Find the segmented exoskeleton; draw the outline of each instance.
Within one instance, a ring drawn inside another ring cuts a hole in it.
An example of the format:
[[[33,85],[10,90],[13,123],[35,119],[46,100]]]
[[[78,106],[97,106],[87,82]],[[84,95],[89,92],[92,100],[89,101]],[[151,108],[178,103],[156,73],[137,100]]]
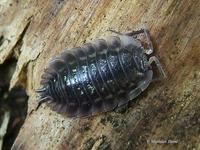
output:
[[[51,60],[47,69],[42,76],[41,84],[42,88],[37,90],[40,94],[40,103],[47,102],[57,111],[71,117],[78,117],[94,115],[100,112],[108,111],[126,104],[131,100],[138,96],[141,92],[145,90],[153,79],[153,72],[151,64],[154,60],[163,78],[166,76],[157,58],[153,56],[148,59],[148,55],[153,52],[153,48],[147,29],[142,29],[140,30],[122,34],[112,30],[112,31],[117,33],[117,36],[111,36],[104,39],[98,39],[93,42],[84,44],[82,46],[67,50]],[[144,48],[140,40],[134,37],[136,34],[144,34],[147,41],[147,48]]]

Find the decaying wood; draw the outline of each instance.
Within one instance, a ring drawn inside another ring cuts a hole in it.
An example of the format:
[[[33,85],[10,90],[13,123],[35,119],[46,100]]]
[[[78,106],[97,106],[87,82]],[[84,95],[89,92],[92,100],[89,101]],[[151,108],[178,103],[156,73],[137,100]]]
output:
[[[10,112],[8,111],[6,112],[5,113],[3,117],[2,122],[2,123],[0,127],[0,149],[2,149],[3,141],[3,139],[7,131],[8,124],[10,119]]]
[[[88,149],[180,149],[200,149],[200,105],[199,101],[200,97],[200,29],[200,0],[194,0],[118,0],[114,1],[106,0],[52,0],[48,1],[44,0],[36,1],[32,0],[26,1],[8,0],[0,2],[0,63],[4,63],[4,61],[10,57],[15,56],[18,60],[15,72],[10,83],[10,88],[20,84],[24,85],[29,96],[28,114],[25,122],[13,146],[13,149]],[[145,24],[148,26],[152,37],[157,56],[159,57],[168,75],[168,79],[162,82],[154,83],[140,96],[133,103],[126,111],[121,113],[113,112],[104,113],[93,117],[88,118],[74,119],[66,118],[52,111],[46,105],[42,105],[38,110],[35,110],[37,103],[37,98],[34,90],[39,87],[40,77],[46,66],[49,59],[60,53],[63,49],[74,47],[92,39],[101,37],[112,34],[105,30],[112,28],[121,32],[140,28]]]

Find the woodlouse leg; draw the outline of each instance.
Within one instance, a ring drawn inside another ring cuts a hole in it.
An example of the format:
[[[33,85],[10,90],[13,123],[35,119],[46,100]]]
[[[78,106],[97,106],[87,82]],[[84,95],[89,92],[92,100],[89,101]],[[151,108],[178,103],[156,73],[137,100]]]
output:
[[[120,99],[118,103],[117,107],[114,108],[114,111],[118,113],[121,113],[125,111],[128,107],[129,97],[128,99],[127,95],[125,95],[120,98],[118,99]]]
[[[128,103],[124,103],[126,104],[119,106],[115,108],[114,109],[115,112],[118,113],[122,113],[126,111],[128,107]]]
[[[129,100],[133,100],[134,99],[142,93],[142,89],[141,91],[140,87],[137,87],[137,88],[133,90],[129,93],[129,98],[130,96]]]
[[[160,77],[158,77],[154,79],[152,79],[152,81],[156,81],[166,79],[164,78],[168,78],[167,77],[160,62],[157,58],[158,57],[153,56],[149,58],[149,65],[151,65],[154,61],[156,65],[160,74]]]
[[[148,31],[147,27],[145,27],[139,30],[134,30],[129,32],[121,33],[115,30],[111,29],[110,29],[106,31],[110,31],[120,35],[136,36],[139,34],[144,34],[144,36],[147,42],[147,49],[145,49],[145,53],[148,55],[152,54],[153,52],[153,46],[150,36],[149,29]]]

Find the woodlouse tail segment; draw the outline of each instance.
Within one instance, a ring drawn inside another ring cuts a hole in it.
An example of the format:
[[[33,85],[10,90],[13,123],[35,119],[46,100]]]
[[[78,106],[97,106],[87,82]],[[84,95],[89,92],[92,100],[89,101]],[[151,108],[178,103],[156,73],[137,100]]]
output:
[[[36,108],[36,111],[40,106],[41,104],[50,100],[48,97],[45,97],[40,99],[38,104]]]
[[[37,105],[36,111],[42,103],[52,100],[53,99],[49,96],[47,96],[45,95],[47,90],[44,86],[43,88],[37,89],[34,91],[36,92],[40,95],[39,100],[38,107]]]
[[[40,93],[47,91],[46,90],[46,88],[44,86],[43,88],[37,89],[36,88],[35,92]]]

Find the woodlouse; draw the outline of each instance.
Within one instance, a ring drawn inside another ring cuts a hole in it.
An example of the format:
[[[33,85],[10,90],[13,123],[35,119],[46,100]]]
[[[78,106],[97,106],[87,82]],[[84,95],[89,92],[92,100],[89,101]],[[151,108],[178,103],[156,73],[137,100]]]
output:
[[[151,65],[154,61],[160,73],[162,78],[165,78],[165,74],[158,59],[154,56],[150,57],[148,61],[148,56],[153,52],[153,48],[149,33],[147,29],[142,29],[140,30],[122,34],[113,30],[109,30],[117,33],[117,36],[111,36],[106,39],[99,39],[93,42],[84,44],[80,47],[73,48],[63,52],[58,56],[50,61],[48,67],[42,77],[41,84],[42,88],[37,90],[40,95],[39,105],[44,102],[48,102],[57,112],[65,114],[70,117],[78,117],[94,115],[100,112],[108,111],[125,104],[139,95],[143,91],[144,91],[153,80],[153,71]],[[145,47],[142,41],[137,38],[138,33],[145,36],[147,46]]]

